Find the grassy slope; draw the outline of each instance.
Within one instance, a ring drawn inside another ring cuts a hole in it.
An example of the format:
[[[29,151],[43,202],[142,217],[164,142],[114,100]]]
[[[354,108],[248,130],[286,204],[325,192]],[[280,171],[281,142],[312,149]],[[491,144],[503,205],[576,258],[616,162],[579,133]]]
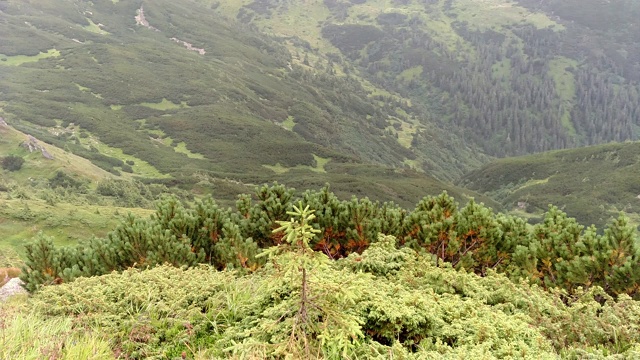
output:
[[[55,159],[45,159],[39,151],[30,152],[19,145],[27,139],[27,135],[8,126],[0,126],[0,156],[13,155],[24,157],[25,161],[20,171],[11,172],[0,169],[0,223],[0,232],[2,236],[0,243],[0,252],[9,249],[21,250],[20,244],[41,232],[52,237],[60,244],[66,244],[94,236],[103,236],[115,227],[121,216],[131,212],[141,215],[149,214],[151,210],[123,208],[111,206],[99,206],[86,203],[81,206],[63,202],[48,203],[44,200],[37,197],[27,184],[45,182],[59,170],[75,178],[95,184],[99,180],[117,177],[94,165],[85,159],[53,146],[39,142]]]
[[[61,2],[54,0],[40,0],[27,4],[12,0],[3,3],[7,21],[1,25],[3,33],[10,34],[0,47],[7,60],[1,63],[0,103],[9,124],[86,157],[107,170],[125,175],[159,179],[165,177],[177,184],[193,183],[192,173],[205,174],[213,179],[232,179],[249,185],[277,180],[302,185],[315,174],[316,158],[326,162],[324,175],[314,178],[314,182],[341,180],[346,194],[360,193],[360,183],[376,183],[378,174],[410,164],[419,164],[440,178],[455,178],[470,164],[459,161],[452,163],[441,152],[457,151],[444,134],[433,127],[433,152],[418,156],[405,146],[409,142],[404,135],[399,142],[388,130],[393,122],[411,124],[416,116],[405,111],[402,103],[380,103],[367,97],[367,90],[353,80],[338,78],[315,68],[295,67],[296,57],[280,44],[241,25],[221,19],[208,9],[187,1],[178,2],[162,1],[145,4],[144,11],[147,19],[159,32],[135,24],[134,17],[140,4],[134,1]],[[429,176],[410,175],[408,181],[418,183],[417,188],[449,188],[460,197],[464,193]],[[400,200],[400,196],[422,196],[417,191],[404,195],[405,188],[390,183],[391,191],[370,194],[389,200]],[[175,37],[207,50],[205,56],[188,50],[170,37]],[[231,200],[238,191],[232,187],[218,187],[216,195]],[[52,56],[25,63],[24,58],[49,51]],[[345,173],[354,176],[348,182],[343,180]],[[201,185],[199,192],[213,191]],[[360,171],[372,163],[371,171]],[[470,154],[472,149],[459,147]]]
[[[533,212],[546,210],[548,204],[554,204],[564,209],[569,215],[577,218],[580,223],[602,225],[619,211],[625,211],[636,223],[640,223],[640,218],[636,215],[640,210],[640,187],[637,178],[640,168],[640,143],[630,143],[602,145],[576,149],[557,151],[534,155],[497,160],[479,169],[468,174],[462,179],[461,184],[477,191],[491,194],[509,208],[516,208],[518,202],[526,202]]]
[[[23,157],[25,162],[21,170],[13,173],[4,173],[13,180],[20,182],[25,182],[30,178],[34,178],[40,176],[48,176],[59,170],[75,174],[83,178],[93,181],[105,178],[115,178],[115,176],[96,166],[86,159],[40,141],[38,143],[46,149],[46,151],[55,158],[51,160],[47,159],[38,151],[31,153],[25,148],[19,145],[28,139],[28,135],[9,126],[0,125],[0,156],[14,155]]]

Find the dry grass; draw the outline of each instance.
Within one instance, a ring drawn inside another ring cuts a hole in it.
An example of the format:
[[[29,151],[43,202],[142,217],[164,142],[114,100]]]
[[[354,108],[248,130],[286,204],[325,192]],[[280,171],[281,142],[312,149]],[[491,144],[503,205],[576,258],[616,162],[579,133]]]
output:
[[[10,279],[18,277],[21,273],[21,269],[14,267],[10,267],[8,268],[0,268],[0,287],[7,283]]]

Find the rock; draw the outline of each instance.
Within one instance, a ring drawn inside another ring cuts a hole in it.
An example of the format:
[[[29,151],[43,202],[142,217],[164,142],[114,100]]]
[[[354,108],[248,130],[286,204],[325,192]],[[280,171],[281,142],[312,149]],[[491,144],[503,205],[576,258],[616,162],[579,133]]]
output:
[[[54,159],[53,155],[52,155],[46,151],[47,150],[43,147],[42,146],[41,151],[42,155],[47,159],[52,160]]]
[[[2,116],[1,118],[0,116],[0,126],[4,127],[8,127],[8,125]]]
[[[47,151],[44,147],[45,146],[40,145],[37,139],[31,135],[27,135],[27,140],[26,140],[20,145],[25,148],[30,151],[28,152],[40,151],[45,158],[51,160],[55,158],[49,153]]]
[[[27,291],[21,286],[25,283],[18,278],[13,278],[8,281],[5,285],[0,288],[0,301],[4,301],[11,296],[21,294],[27,294]]]

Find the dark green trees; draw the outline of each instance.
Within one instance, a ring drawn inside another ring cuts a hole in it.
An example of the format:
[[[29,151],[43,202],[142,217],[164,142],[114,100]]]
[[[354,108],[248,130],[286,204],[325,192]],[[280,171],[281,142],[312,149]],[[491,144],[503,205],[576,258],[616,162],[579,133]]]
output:
[[[24,159],[21,157],[13,155],[5,156],[2,160],[2,168],[9,171],[17,171],[21,169],[23,164],[24,164]]]
[[[583,227],[556,207],[551,206],[543,223],[536,225],[528,235],[526,245],[520,246],[515,251],[511,278],[524,277],[547,288],[559,287],[571,292],[579,287],[586,289],[595,286],[600,286],[608,293],[613,295],[626,294],[633,296],[638,295],[640,276],[637,266],[640,260],[640,249],[635,229],[628,224],[628,219],[622,215],[610,223],[603,235],[598,235],[594,226],[583,231]]]
[[[635,230],[623,216],[611,223],[602,236],[592,227],[585,229],[555,206],[550,208],[543,223],[531,227],[521,219],[496,213],[471,199],[462,209],[447,193],[423,198],[411,212],[390,203],[371,202],[368,198],[340,200],[326,187],[318,191],[307,191],[298,199],[292,189],[276,184],[259,188],[253,198],[249,195],[241,195],[234,209],[222,209],[211,198],[199,201],[189,208],[172,197],[158,202],[156,213],[146,220],[129,215],[106,239],[92,239],[73,247],[56,248],[49,239],[42,237],[27,246],[27,259],[23,277],[30,291],[37,289],[38,285],[71,281],[77,277],[98,275],[133,267],[142,268],[167,263],[177,266],[192,266],[199,263],[211,264],[220,269],[229,267],[252,272],[263,264],[264,258],[256,256],[264,249],[286,243],[282,232],[275,232],[288,217],[295,201],[314,212],[315,218],[308,220],[314,235],[308,239],[308,247],[335,259],[361,253],[378,240],[380,234],[394,236],[398,241],[397,247],[407,247],[431,256],[435,264],[449,263],[457,269],[465,269],[484,276],[490,270],[507,273],[515,282],[523,278],[547,288],[562,288],[570,292],[599,285],[610,295],[626,294],[636,296],[640,288],[640,271],[635,268],[640,260],[640,251]]]

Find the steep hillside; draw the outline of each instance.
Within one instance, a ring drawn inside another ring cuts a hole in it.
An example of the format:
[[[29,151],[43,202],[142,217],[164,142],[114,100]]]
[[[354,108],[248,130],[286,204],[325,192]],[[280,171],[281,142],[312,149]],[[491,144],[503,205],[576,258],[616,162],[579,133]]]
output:
[[[116,176],[100,168],[84,158],[45,143],[34,137],[19,131],[9,126],[0,116],[0,157],[13,156],[23,158],[24,162],[18,171],[6,171],[0,170],[1,180],[5,183],[12,181],[24,183],[31,179],[37,179],[41,177],[49,177],[59,170],[76,177],[94,181],[110,178],[116,178]]]
[[[640,2],[627,0],[599,1],[475,0],[311,0],[302,2],[274,0],[234,0],[212,3],[219,11],[279,35],[291,37],[291,46],[298,49],[301,59],[315,67],[330,67],[348,77],[354,76],[410,99],[413,105],[432,115],[422,123],[437,122],[457,133],[464,140],[498,156],[513,155],[637,138],[640,99],[638,71],[640,63],[637,19],[640,15]],[[413,146],[419,150],[430,139],[419,132],[413,134]],[[380,97],[385,100],[394,98],[388,94]]]
[[[223,19],[211,10],[191,1],[79,1],[41,0],[28,3],[11,0],[1,3],[3,41],[0,47],[2,74],[0,106],[8,123],[41,139],[85,157],[112,173],[128,172],[146,178],[182,178],[197,171],[216,177],[258,183],[280,178],[279,173],[294,169],[320,169],[328,174],[343,173],[345,164],[374,164],[382,167],[415,167],[441,179],[451,179],[486,160],[485,156],[463,145],[458,138],[432,124],[419,125],[420,115],[403,99],[381,102],[371,98],[360,82],[296,64],[288,50],[275,39],[260,34],[250,27]],[[415,151],[411,145],[412,133],[418,131],[432,140],[422,146],[433,151]]]
[[[518,210],[523,214],[527,212],[531,214],[540,213],[547,209],[548,204],[555,204],[584,224],[595,224],[600,227],[622,210],[637,224],[640,220],[637,214],[640,210],[640,184],[637,177],[640,172],[640,142],[620,144],[610,144],[497,160],[479,169],[468,174],[462,179],[461,184],[477,191],[487,193],[502,203],[505,207]]]
[[[127,178],[116,176],[96,166],[86,159],[40,141],[11,127],[0,120],[0,161],[9,156],[24,159],[20,169],[12,171],[0,168],[0,233],[2,237],[0,243],[0,267],[5,266],[4,261],[14,261],[5,259],[9,253],[17,252],[22,254],[24,242],[41,232],[52,237],[60,244],[71,244],[80,239],[106,235],[118,222],[120,217],[130,212],[141,215],[149,214],[151,210],[139,209],[140,204],[131,203],[127,204],[110,201],[106,196],[99,196],[101,186]]]

